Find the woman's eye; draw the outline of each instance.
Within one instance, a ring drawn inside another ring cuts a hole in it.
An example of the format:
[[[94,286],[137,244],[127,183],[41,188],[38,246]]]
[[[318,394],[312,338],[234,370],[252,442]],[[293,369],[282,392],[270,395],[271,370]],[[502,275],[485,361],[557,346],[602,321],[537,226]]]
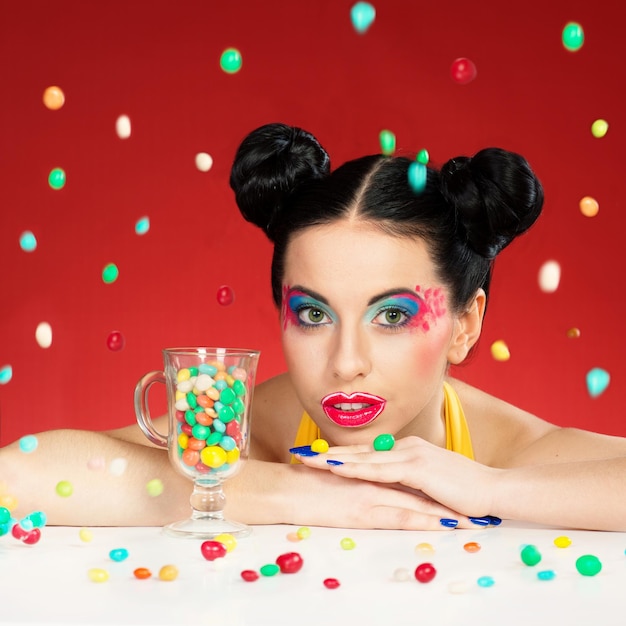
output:
[[[373,323],[376,324],[386,326],[401,326],[408,322],[410,318],[404,311],[396,308],[389,308],[382,311],[374,318]]]
[[[318,308],[310,307],[306,307],[298,310],[298,318],[303,324],[308,325],[317,325],[328,322],[328,317],[326,313],[322,310]]]

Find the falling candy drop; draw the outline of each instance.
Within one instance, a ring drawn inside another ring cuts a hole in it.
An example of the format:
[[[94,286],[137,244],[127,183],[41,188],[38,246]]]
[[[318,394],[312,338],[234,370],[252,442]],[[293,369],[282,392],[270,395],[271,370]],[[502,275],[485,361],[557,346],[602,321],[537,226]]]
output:
[[[135,231],[137,235],[144,235],[149,231],[150,227],[150,221],[149,217],[145,216],[137,221],[135,225]]]
[[[379,134],[379,141],[381,149],[382,154],[388,156],[392,155],[395,151],[396,147],[396,139],[395,135],[392,131],[384,129]]]
[[[451,75],[453,80],[457,83],[463,85],[467,84],[476,78],[477,73],[477,69],[474,63],[470,59],[464,58],[458,58],[452,63],[451,70]]]
[[[591,127],[591,131],[592,135],[596,138],[602,138],[607,134],[609,125],[607,121],[603,119],[597,119],[592,123]]]
[[[239,72],[242,66],[242,58],[240,52],[234,48],[228,48],[221,54],[220,63],[221,69],[228,74],[233,74]]]
[[[416,161],[424,165],[427,165],[429,161],[429,154],[427,150],[425,149],[421,149],[418,153],[416,157]]]
[[[223,306],[227,306],[231,305],[234,301],[234,292],[232,288],[226,285],[223,285],[218,288],[217,295],[217,300],[219,304]]]
[[[66,182],[66,176],[65,171],[61,168],[55,168],[50,171],[48,178],[48,182],[50,187],[55,190],[60,190],[65,186]]]
[[[45,322],[41,322],[37,327],[35,333],[35,337],[38,344],[41,348],[46,349],[50,347],[52,343],[52,329],[49,323]]]
[[[124,348],[125,344],[125,339],[123,335],[120,331],[113,331],[107,336],[106,344],[108,349],[115,352],[120,351]]]
[[[559,263],[551,259],[543,264],[540,269],[538,279],[540,289],[546,293],[551,293],[556,291],[559,285],[561,274],[561,269]]]
[[[121,139],[126,139],[130,137],[131,133],[131,123],[130,118],[126,115],[122,115],[117,118],[115,126],[117,135]]]
[[[109,469],[109,473],[115,476],[119,476],[123,475],[126,470],[128,462],[125,458],[119,457],[114,459],[110,462]]]
[[[350,14],[352,24],[356,32],[360,34],[365,34],[375,20],[376,12],[374,6],[367,2],[358,2],[352,6]]]
[[[582,26],[575,22],[569,22],[564,26],[562,33],[562,45],[569,51],[574,52],[579,50],[582,46],[584,42],[584,32]]]
[[[195,160],[195,164],[197,169],[202,172],[208,172],[212,167],[213,163],[213,159],[209,154],[204,152],[196,153]]]
[[[56,86],[51,86],[46,88],[43,95],[43,102],[46,107],[51,110],[56,110],[60,109],[64,105],[65,99],[64,93],[60,87]]]
[[[410,164],[407,171],[408,182],[413,192],[417,195],[421,194],[425,189],[427,181],[427,167],[422,163],[415,161]]]
[[[7,384],[12,378],[12,373],[13,373],[11,365],[4,365],[0,370],[0,384]]]
[[[497,361],[508,361],[510,358],[510,352],[508,347],[506,343],[502,340],[496,340],[491,346],[491,353],[493,358]]]
[[[602,368],[593,368],[587,373],[586,378],[587,388],[591,397],[596,397],[602,394],[608,386],[610,382],[610,374]]]
[[[20,451],[28,454],[36,450],[38,443],[37,437],[34,435],[27,435],[22,437],[19,441],[19,447]]]
[[[57,484],[55,489],[57,494],[61,497],[66,498],[71,496],[73,492],[73,488],[72,484],[68,481],[63,480],[58,483]]]
[[[26,252],[30,252],[34,251],[37,247],[37,241],[35,235],[30,231],[24,231],[20,236],[19,240],[21,249]]]
[[[569,329],[568,328],[567,334],[566,332],[568,338],[573,338],[575,339],[580,337],[581,333],[580,329],[574,327]]]
[[[156,497],[162,494],[164,489],[163,483],[160,479],[156,478],[149,481],[146,486],[146,489],[150,497]]]
[[[106,284],[110,284],[116,281],[119,275],[119,271],[116,265],[112,263],[106,265],[103,269],[102,274],[102,279]]]
[[[587,217],[594,217],[598,214],[599,210],[599,206],[598,202],[594,198],[589,196],[585,196],[580,200],[579,205],[580,210],[583,215]]]

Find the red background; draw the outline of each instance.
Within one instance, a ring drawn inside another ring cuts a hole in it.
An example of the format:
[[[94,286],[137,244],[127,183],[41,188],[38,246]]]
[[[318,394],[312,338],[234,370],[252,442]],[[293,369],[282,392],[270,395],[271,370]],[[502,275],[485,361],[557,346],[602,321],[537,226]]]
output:
[[[223,345],[262,349],[259,381],[283,370],[279,328],[269,289],[270,245],[259,231],[241,219],[228,186],[229,169],[238,143],[254,127],[274,120],[299,125],[315,133],[329,152],[335,167],[348,158],[380,151],[378,133],[385,128],[396,133],[398,152],[413,154],[426,147],[434,164],[493,144],[525,154],[542,180],[546,191],[545,212],[529,235],[515,242],[498,260],[483,339],[471,363],[455,374],[555,423],[626,435],[618,393],[626,366],[622,359],[623,209],[623,52],[624,4],[610,1],[432,2],[389,0],[375,2],[377,18],[366,34],[357,34],[350,20],[351,1],[108,1],[104,1],[4,2],[0,24],[2,71],[0,175],[0,366],[12,365],[13,379],[0,386],[0,444],[46,428],[69,427],[100,429],[133,423],[132,389],[143,372],[162,367],[160,348],[177,345]],[[541,292],[537,278],[540,266],[550,258],[560,262],[563,277],[556,293]],[[479,71],[475,80],[463,86],[451,79],[450,67],[457,57],[471,58]],[[612,382],[602,396],[590,397],[585,374],[595,366],[609,371]],[[585,43],[577,53],[564,49],[560,34],[569,20],[584,27]],[[242,71],[229,75],[220,69],[220,53],[230,46],[241,50]],[[66,104],[56,112],[43,106],[43,91],[53,84],[63,88]],[[44,320],[52,326],[53,344],[45,350],[35,341],[35,328]],[[586,194],[597,198],[601,209],[595,218],[583,217],[577,203]],[[502,338],[512,351],[510,361],[498,362],[491,357],[490,344]],[[65,169],[68,181],[62,190],[50,189],[47,175],[56,166]],[[128,114],[133,128],[129,139],[118,138],[114,121]],[[200,172],[193,162],[198,151],[210,153],[215,163],[209,172]],[[221,284],[232,287],[236,299],[230,306],[219,305],[216,295]],[[106,263],[115,263],[121,272],[116,282],[106,285],[100,276]],[[22,251],[18,239],[28,229],[38,238],[35,252]],[[118,329],[127,341],[122,351],[109,351],[106,338]],[[610,122],[606,137],[593,138],[589,126],[598,117]],[[152,227],[144,236],[135,235],[135,222],[146,215]],[[580,339],[566,336],[571,327],[580,328]]]

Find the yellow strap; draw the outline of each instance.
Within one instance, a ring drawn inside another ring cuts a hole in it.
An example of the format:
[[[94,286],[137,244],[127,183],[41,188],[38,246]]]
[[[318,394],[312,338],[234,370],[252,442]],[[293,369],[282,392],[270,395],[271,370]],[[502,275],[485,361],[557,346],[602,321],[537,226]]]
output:
[[[457,452],[473,460],[474,458],[472,443],[464,412],[457,394],[449,384],[444,381],[444,414],[446,430],[446,449]],[[301,419],[294,443],[294,447],[309,445],[316,439],[321,437],[320,429],[308,414],[304,412]],[[291,463],[300,463],[292,454]]]

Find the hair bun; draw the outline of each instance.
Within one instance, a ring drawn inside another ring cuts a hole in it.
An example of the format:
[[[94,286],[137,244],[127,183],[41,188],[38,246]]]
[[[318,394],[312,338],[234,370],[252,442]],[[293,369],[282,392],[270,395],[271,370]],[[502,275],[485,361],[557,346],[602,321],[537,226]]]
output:
[[[441,190],[444,197],[457,213],[460,235],[471,249],[485,258],[492,259],[516,237],[526,231],[538,219],[543,203],[543,190],[540,182],[525,159],[521,155],[498,148],[487,148],[480,151],[473,157],[458,157],[447,162],[441,170]]]
[[[243,141],[237,150],[230,176],[230,185],[235,193],[236,202],[244,218],[263,229],[272,240],[272,224],[278,212],[282,209],[286,200],[302,182],[327,176],[330,170],[330,161],[327,153],[312,134],[299,128],[279,123],[272,123],[260,127],[250,133]]]

